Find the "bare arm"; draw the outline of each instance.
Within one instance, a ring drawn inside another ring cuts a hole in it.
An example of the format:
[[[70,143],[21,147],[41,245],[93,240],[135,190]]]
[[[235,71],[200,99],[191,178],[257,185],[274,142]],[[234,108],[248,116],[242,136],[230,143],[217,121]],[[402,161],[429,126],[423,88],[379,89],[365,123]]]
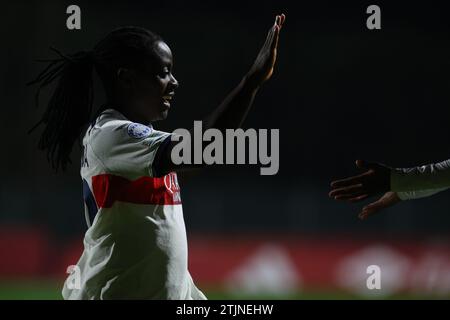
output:
[[[258,90],[263,83],[269,79],[272,75],[276,60],[279,35],[285,19],[284,14],[276,16],[275,22],[268,32],[265,42],[257,56],[253,65],[237,86],[228,95],[223,101],[205,120],[203,124],[203,129],[215,128],[223,131],[228,128],[240,128],[249,111]],[[183,143],[183,141],[170,141],[161,151],[159,166],[160,175],[166,174],[172,171],[182,171],[187,169],[191,169],[195,166],[186,164],[175,165],[171,159],[171,153],[174,146],[179,143]]]

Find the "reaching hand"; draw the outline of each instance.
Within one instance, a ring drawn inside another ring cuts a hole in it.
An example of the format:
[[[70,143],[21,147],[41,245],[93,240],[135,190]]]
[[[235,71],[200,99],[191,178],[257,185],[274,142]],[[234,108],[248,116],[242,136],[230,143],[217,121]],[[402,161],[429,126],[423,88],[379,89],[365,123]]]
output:
[[[384,209],[392,206],[401,201],[402,200],[398,197],[397,193],[390,191],[386,193],[376,201],[373,202],[363,207],[362,211],[360,212],[358,216],[361,220],[365,220],[368,217]]]
[[[390,190],[390,175],[391,169],[381,164],[365,162],[357,159],[356,164],[360,169],[367,169],[367,171],[359,175],[331,182],[332,189],[328,195],[336,200],[347,200],[351,202],[357,202],[379,193],[384,193]]]
[[[255,87],[259,87],[259,86],[270,78],[273,72],[274,66],[276,61],[278,42],[280,31],[284,23],[285,19],[285,15],[281,14],[276,16],[274,24],[269,31],[265,42],[260,51],[253,65],[248,74],[248,79]]]

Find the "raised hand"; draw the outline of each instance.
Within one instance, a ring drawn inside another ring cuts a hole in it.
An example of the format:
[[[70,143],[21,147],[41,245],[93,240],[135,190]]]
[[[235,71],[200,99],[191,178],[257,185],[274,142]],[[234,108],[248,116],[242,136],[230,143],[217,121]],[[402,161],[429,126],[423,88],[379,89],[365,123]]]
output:
[[[274,67],[276,61],[277,53],[278,42],[280,31],[283,25],[286,18],[284,14],[276,16],[274,25],[272,26],[267,35],[266,40],[259,53],[255,61],[248,74],[248,80],[256,87],[258,87],[272,76]]]
[[[330,184],[332,189],[328,195],[336,200],[346,200],[352,202],[360,201],[368,197],[381,193],[385,193],[390,190],[390,177],[391,169],[381,164],[368,162],[357,159],[356,164],[359,168],[368,170],[359,175],[339,180],[334,181]]]

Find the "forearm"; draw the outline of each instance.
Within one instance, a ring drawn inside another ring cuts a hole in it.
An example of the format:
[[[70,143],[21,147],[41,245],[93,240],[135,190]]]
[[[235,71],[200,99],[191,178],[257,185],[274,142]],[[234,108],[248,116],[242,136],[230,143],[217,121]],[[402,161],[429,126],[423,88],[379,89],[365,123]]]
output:
[[[258,87],[248,80],[248,77],[244,77],[239,84],[210,115],[203,123],[202,130],[206,130],[211,128],[215,128],[223,131],[228,128],[232,129],[240,127],[248,112],[252,104],[257,91]],[[187,170],[197,169],[205,166],[205,163],[197,163],[193,162],[180,164],[174,164],[171,158],[172,151],[175,146],[181,143],[179,148],[188,150],[192,148],[190,139],[186,140],[182,138],[180,143],[178,138],[174,140],[173,136],[167,146],[161,149],[161,157],[163,160],[160,164],[160,171],[164,174],[173,171],[181,172]],[[194,127],[189,132],[189,136],[195,136]]]
[[[410,168],[405,168],[393,169],[391,173],[391,190],[396,192],[417,191],[443,190],[444,189],[450,187],[450,159],[435,164],[431,164]]]
[[[241,126],[249,111],[259,87],[272,76],[276,58],[279,34],[285,18],[284,14],[276,16],[274,25],[270,28],[265,41],[252,66],[246,75],[240,82],[228,95],[218,107],[203,121],[202,130],[207,130],[211,128],[217,129],[223,132],[227,129],[235,129]],[[174,162],[171,155],[175,147],[177,152],[182,151],[183,157],[191,151],[190,137],[195,136],[195,124],[191,131],[184,130],[183,133],[187,134],[187,138],[172,135],[171,140],[161,151],[161,172],[165,173],[173,171],[180,171],[194,167],[205,165],[203,161],[186,161],[187,163],[178,160]],[[202,152],[201,148],[196,150]],[[182,136],[181,132],[177,132]],[[198,154],[195,150],[194,153]]]
[[[205,121],[204,125],[205,129],[214,128],[218,129],[222,131],[229,128],[232,129],[240,128],[247,115],[256,94],[260,86],[272,76],[276,60],[279,35],[286,16],[282,14],[276,16],[274,24],[270,28],[265,41],[254,62],[246,75],[239,84],[209,116]]]
[[[204,129],[215,128],[220,130],[224,130],[228,128],[233,129],[241,127],[241,126],[249,111],[253,103],[256,94],[259,88],[247,75],[240,82],[237,87],[233,89],[223,101],[204,121]]]

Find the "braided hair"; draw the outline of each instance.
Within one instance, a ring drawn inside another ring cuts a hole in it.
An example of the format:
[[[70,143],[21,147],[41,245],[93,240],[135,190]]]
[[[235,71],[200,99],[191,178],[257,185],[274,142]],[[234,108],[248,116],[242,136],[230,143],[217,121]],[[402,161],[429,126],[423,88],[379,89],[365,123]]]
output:
[[[28,85],[37,85],[35,101],[37,107],[39,103],[39,95],[43,88],[56,81],[57,83],[41,119],[30,129],[30,133],[43,124],[44,128],[37,148],[46,152],[48,161],[56,172],[60,167],[64,171],[70,162],[70,155],[75,141],[80,139],[81,134],[91,120],[94,100],[93,71],[95,69],[103,85],[107,98],[111,98],[115,82],[117,78],[117,69],[122,68],[137,68],[147,58],[155,55],[155,47],[157,42],[162,41],[160,36],[144,28],[129,26],[131,27],[122,27],[112,31],[90,51],[81,51],[67,56],[54,47],[50,47],[58,56],[57,58],[37,61],[48,63],[35,80],[28,83]]]

